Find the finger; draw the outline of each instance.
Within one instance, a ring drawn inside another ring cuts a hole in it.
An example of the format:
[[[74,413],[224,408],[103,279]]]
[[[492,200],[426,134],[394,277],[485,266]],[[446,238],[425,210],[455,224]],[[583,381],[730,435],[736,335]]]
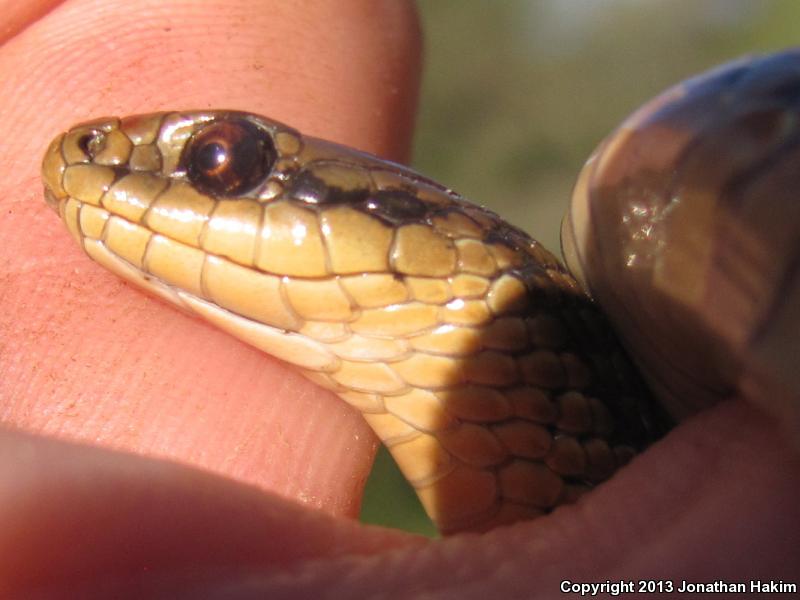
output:
[[[388,547],[419,546],[425,540],[377,528],[362,528],[350,520],[338,519],[259,490],[168,462],[164,462],[0,430],[0,519],[4,524],[0,532],[0,598],[21,598],[42,587],[61,591],[62,597],[88,597],[76,592],[74,586],[87,582],[108,586],[145,573],[145,579],[169,578],[189,571],[197,577],[204,573],[254,567],[276,569],[319,557],[372,554]],[[120,597],[119,591],[105,597]]]
[[[305,2],[301,10],[291,3],[248,0],[194,3],[140,1],[98,3],[85,1],[64,3],[25,29],[0,50],[2,106],[7,135],[0,156],[5,172],[0,185],[4,208],[0,231],[4,284],[0,290],[0,336],[6,343],[0,373],[1,419],[26,431],[71,438],[192,464],[299,499],[337,514],[355,515],[376,442],[356,412],[266,356],[129,288],[83,256],[41,199],[37,164],[50,137],[74,122],[107,114],[125,114],[169,108],[225,107],[259,112],[291,123],[308,133],[331,138],[397,159],[407,156],[417,83],[418,53],[415,18],[407,3],[364,0]]]
[[[483,536],[462,535],[431,543],[325,518],[304,508],[288,509],[241,489],[162,465],[134,469],[135,477],[124,477],[130,465],[116,463],[108,454],[70,459],[64,448],[33,455],[0,446],[0,473],[15,473],[17,463],[31,482],[31,494],[7,493],[0,477],[0,517],[6,523],[26,523],[35,534],[14,545],[16,527],[0,529],[0,551],[13,548],[33,565],[13,560],[8,571],[26,573],[28,580],[15,579],[14,592],[47,582],[53,590],[63,590],[65,580],[80,585],[81,597],[134,597],[146,590],[148,597],[262,598],[267,597],[498,597],[553,598],[573,584],[630,581],[683,582],[744,582],[755,581],[791,581],[800,564],[800,551],[793,533],[800,528],[800,509],[794,499],[800,488],[800,465],[771,421],[743,401],[725,403],[681,425],[662,441],[576,505],[561,508],[548,517],[495,530]],[[48,501],[64,481],[70,484],[78,479],[90,482],[75,505],[103,516],[99,521]],[[73,553],[49,551],[46,541],[64,539],[66,531]],[[25,518],[27,502],[35,508],[36,522]],[[209,551],[189,547],[189,540],[209,545]],[[147,571],[135,571],[149,555]],[[131,510],[145,517],[131,520]]]

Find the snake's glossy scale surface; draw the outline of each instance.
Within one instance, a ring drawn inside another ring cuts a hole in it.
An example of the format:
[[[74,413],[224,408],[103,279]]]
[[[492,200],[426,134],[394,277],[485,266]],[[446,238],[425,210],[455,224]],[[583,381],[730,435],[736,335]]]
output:
[[[351,149],[309,137],[268,118],[230,111],[198,111],[103,119],[80,125],[53,140],[44,160],[45,195],[90,257],[132,282],[300,368],[310,378],[359,409],[390,450],[437,526],[445,533],[483,529],[544,513],[606,479],[651,438],[649,402],[601,315],[554,256],[520,230],[410,170]]]

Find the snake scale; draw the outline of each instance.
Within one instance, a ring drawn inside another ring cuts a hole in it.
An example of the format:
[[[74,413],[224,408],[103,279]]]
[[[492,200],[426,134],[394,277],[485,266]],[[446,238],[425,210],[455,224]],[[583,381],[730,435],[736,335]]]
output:
[[[682,333],[703,323],[689,308],[707,296],[690,291],[719,261],[703,240],[719,217],[734,182],[753,175],[753,152],[769,149],[760,167],[797,141],[798,53],[788,52],[772,57],[740,61],[673,88],[637,112],[607,139],[583,170],[562,236],[566,256],[577,279],[548,251],[522,231],[444,187],[404,167],[300,132],[263,116],[228,110],[173,111],[84,122],[53,139],[42,163],[46,198],[88,256],[132,283],[300,369],[308,377],[358,409],[389,450],[442,533],[482,530],[547,513],[604,481],[662,433],[671,419],[653,398],[658,397],[675,417],[692,411],[678,401],[699,390],[709,402],[736,389],[741,358],[716,328],[711,346],[699,347]],[[739,301],[732,283],[723,310],[716,322],[756,315],[742,327],[761,327],[776,302],[757,315]],[[753,142],[733,155],[724,153],[733,132],[745,139]],[[797,210],[793,221],[778,232],[796,246]],[[603,313],[584,288],[607,310],[624,342],[619,343]],[[785,278],[791,257],[772,270],[775,279]],[[626,354],[625,345],[655,394],[650,393]],[[740,194],[734,208],[754,213]],[[675,326],[675,298],[685,300]],[[678,293],[659,285],[676,278]]]

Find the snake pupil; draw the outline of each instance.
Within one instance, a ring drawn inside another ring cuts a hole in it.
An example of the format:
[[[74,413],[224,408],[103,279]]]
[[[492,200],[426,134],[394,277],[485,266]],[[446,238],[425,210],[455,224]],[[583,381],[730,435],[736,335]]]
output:
[[[240,195],[251,190],[264,180],[276,159],[276,153],[270,137],[266,132],[250,122],[242,119],[217,121],[198,131],[187,145],[183,160],[189,180],[200,190],[213,195],[230,196]]]
[[[218,143],[209,143],[199,149],[195,158],[197,168],[206,173],[212,173],[224,167],[229,160],[227,149]]]

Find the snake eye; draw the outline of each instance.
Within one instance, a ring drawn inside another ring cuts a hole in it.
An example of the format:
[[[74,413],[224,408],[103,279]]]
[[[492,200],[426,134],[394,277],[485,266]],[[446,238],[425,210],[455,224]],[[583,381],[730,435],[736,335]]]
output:
[[[215,122],[198,131],[189,142],[184,152],[184,164],[190,182],[202,191],[215,195],[237,196],[251,190],[267,176],[276,158],[276,153],[270,135],[249,121],[239,119]]]

